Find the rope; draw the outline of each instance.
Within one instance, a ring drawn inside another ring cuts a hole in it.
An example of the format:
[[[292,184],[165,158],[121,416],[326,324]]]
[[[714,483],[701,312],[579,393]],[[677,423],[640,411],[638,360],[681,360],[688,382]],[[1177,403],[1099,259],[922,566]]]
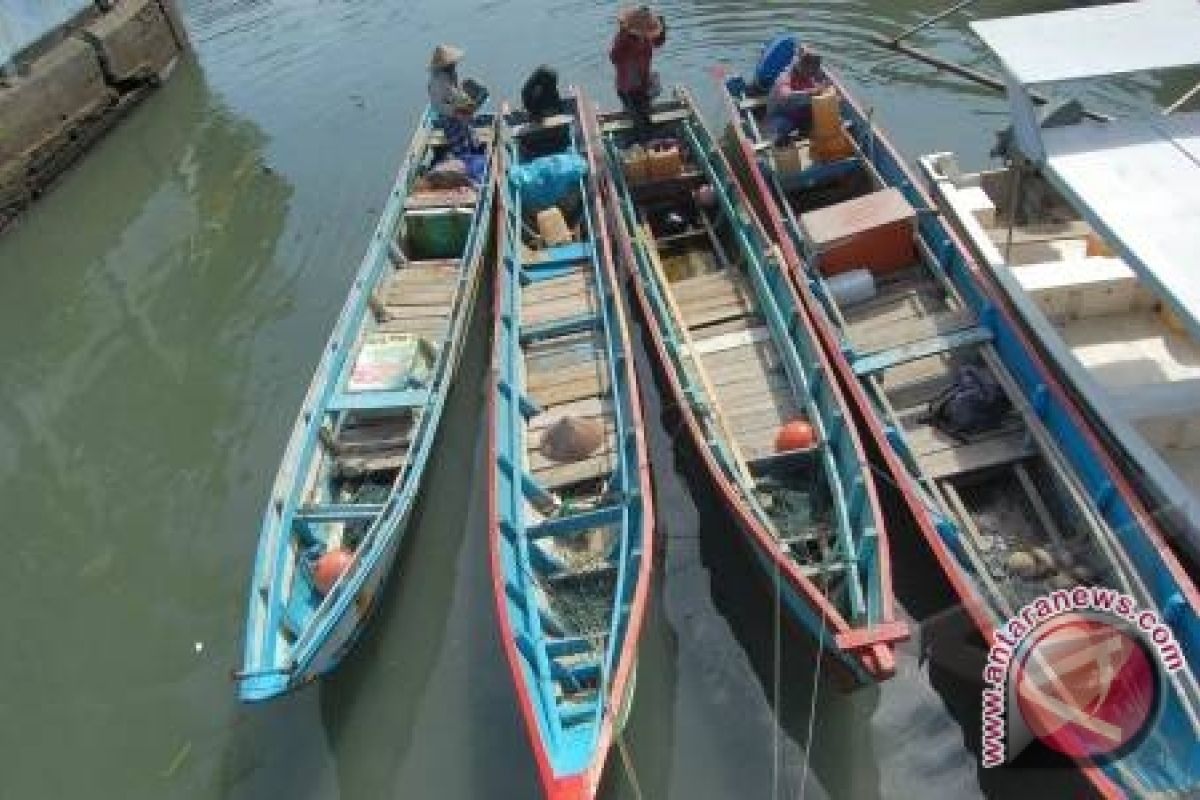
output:
[[[822,613],[820,632],[818,638],[818,650],[811,691],[809,717],[807,727],[805,750],[803,760],[803,768],[799,794],[800,800],[805,797],[807,786],[807,781],[812,750],[816,716],[816,710],[823,660],[826,626],[826,616]]]
[[[629,752],[625,741],[623,729],[616,727],[614,720],[615,738],[620,756],[622,760],[623,766],[633,788],[635,797],[639,800],[643,800],[643,796],[631,756]]]
[[[776,717],[773,735],[773,797],[777,800],[780,796],[780,756],[781,752],[780,731],[782,716],[780,704],[781,698],[781,652],[782,638],[781,634],[782,622],[782,581],[778,559],[774,563],[775,595],[773,670],[773,699]]]

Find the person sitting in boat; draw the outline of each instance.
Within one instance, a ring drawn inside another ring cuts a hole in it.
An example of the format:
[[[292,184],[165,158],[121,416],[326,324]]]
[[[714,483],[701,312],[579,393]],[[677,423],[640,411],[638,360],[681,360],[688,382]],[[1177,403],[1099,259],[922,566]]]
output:
[[[826,89],[829,83],[822,77],[820,56],[810,51],[803,49],[790,67],[779,75],[769,92],[767,102],[767,131],[776,145],[784,145],[792,133],[808,131],[812,123],[812,98]]]
[[[548,65],[541,65],[533,71],[523,86],[521,92],[522,104],[532,119],[539,121],[559,113],[562,108],[562,100],[558,86],[558,72]]]
[[[666,27],[664,18],[644,6],[625,8],[618,15],[619,28],[610,50],[610,58],[616,69],[615,87],[623,105],[638,126],[647,126],[650,122],[651,100],[659,93],[658,76],[651,69],[654,50],[666,42]]]
[[[475,112],[482,101],[480,95],[481,88],[470,81],[459,84],[457,66],[465,54],[463,50],[452,45],[440,44],[434,50],[429,67],[430,75],[428,85],[429,102],[438,119],[438,123],[445,133],[450,153],[459,159],[481,152],[472,123]]]

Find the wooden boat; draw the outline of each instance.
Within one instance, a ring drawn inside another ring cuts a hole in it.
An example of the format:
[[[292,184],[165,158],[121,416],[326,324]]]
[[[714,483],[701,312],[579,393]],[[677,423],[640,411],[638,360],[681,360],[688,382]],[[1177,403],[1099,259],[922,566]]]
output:
[[[239,698],[250,702],[273,698],[335,668],[371,613],[408,525],[470,322],[491,225],[493,191],[491,145],[493,119],[481,118],[476,124],[486,150],[482,180],[472,187],[433,191],[423,176],[445,139],[427,111],[405,156],[382,215],[310,385],[273,486],[262,525],[248,604],[243,667],[235,676]]]
[[[634,690],[637,642],[646,611],[653,552],[653,512],[648,462],[631,347],[618,297],[593,146],[581,121],[582,93],[569,97],[562,114],[534,124],[519,112],[506,113],[500,162],[504,178],[498,227],[500,266],[495,283],[495,334],[489,402],[489,502],[491,563],[500,633],[546,797],[594,798],[611,742],[620,735]],[[579,169],[539,196],[518,179],[555,162]]]
[[[792,620],[817,640],[828,659],[861,683],[885,678],[894,672],[894,644],[908,635],[906,625],[894,617],[886,527],[855,426],[777,253],[757,223],[688,94],[680,88],[670,101],[655,108],[650,131],[634,132],[626,114],[604,114],[600,122],[609,163],[609,199],[620,225],[621,252],[654,346],[654,353],[710,478]],[[806,441],[788,442],[781,429],[802,419],[811,432]],[[670,141],[670,146],[641,157],[634,139]]]
[[[766,92],[735,76],[725,82],[732,143],[765,222],[779,243],[844,387],[859,408],[891,477],[938,562],[986,640],[1035,598],[1078,585],[1101,585],[1120,590],[1165,621],[1187,660],[1183,670],[1164,675],[1162,713],[1139,747],[1118,760],[1078,762],[1087,778],[1106,796],[1144,795],[1197,787],[1195,671],[1200,652],[1196,588],[1165,545],[1151,517],[995,291],[940,216],[892,146],[832,74],[825,75],[841,98],[838,110],[846,142],[823,151],[836,157],[814,161],[809,139],[789,143],[784,154],[762,136]],[[1003,390],[1011,408],[990,429],[962,437],[948,435],[927,419],[929,407],[966,362],[990,374]],[[840,299],[832,288],[839,256],[847,253],[872,272],[873,294],[856,302]],[[829,214],[861,228],[831,243],[826,235]],[[907,244],[894,234],[906,231]]]

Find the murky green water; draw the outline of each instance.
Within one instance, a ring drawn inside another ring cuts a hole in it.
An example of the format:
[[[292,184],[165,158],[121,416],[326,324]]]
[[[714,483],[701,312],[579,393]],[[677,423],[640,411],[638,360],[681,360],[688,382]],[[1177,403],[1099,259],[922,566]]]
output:
[[[244,595],[263,500],[289,426],[423,100],[426,54],[438,40],[454,40],[468,49],[465,73],[483,77],[497,96],[512,94],[530,68],[543,59],[612,101],[606,49],[615,7],[576,0],[183,0],[197,55],[0,241],[0,501],[4,548],[0,576],[4,602],[0,691],[0,798],[519,798],[536,796],[536,781],[492,622],[479,475],[483,328],[477,326],[419,516],[372,632],[334,679],[269,707],[241,708],[234,701],[228,671],[238,662]],[[1028,796],[1065,790],[1054,770],[1033,768],[981,775],[970,750],[977,710],[971,695],[976,652],[912,535],[897,534],[901,596],[925,634],[902,657],[900,677],[881,688],[843,696],[820,679],[809,766],[811,652],[786,634],[776,705],[770,603],[722,516],[672,445],[673,419],[662,414],[647,374],[664,558],[660,563],[653,617],[644,635],[637,699],[627,738],[632,769],[644,798],[796,797],[915,797]],[[765,36],[788,26],[820,44],[910,154],[949,147],[980,164],[1003,100],[865,44],[864,33],[893,31],[936,9],[938,2],[673,2],[665,4],[671,39],[659,62],[665,82],[688,81],[711,113],[718,110],[708,68],[719,62],[740,69]],[[944,55],[978,61],[959,16],[918,40]],[[610,798],[636,795],[615,755],[605,790]],[[1172,87],[1138,84],[1113,91],[1125,103]],[[1016,13],[1048,3],[984,2],[988,14]]]

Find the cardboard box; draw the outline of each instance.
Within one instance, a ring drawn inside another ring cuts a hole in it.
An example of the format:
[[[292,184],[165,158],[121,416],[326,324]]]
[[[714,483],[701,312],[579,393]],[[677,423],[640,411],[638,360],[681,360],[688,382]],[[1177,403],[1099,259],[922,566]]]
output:
[[[917,260],[915,251],[916,213],[898,189],[889,188],[803,214],[799,220],[801,228],[817,256],[817,267],[823,275],[832,275],[856,268],[865,268],[877,275],[894,271],[913,264]]]

